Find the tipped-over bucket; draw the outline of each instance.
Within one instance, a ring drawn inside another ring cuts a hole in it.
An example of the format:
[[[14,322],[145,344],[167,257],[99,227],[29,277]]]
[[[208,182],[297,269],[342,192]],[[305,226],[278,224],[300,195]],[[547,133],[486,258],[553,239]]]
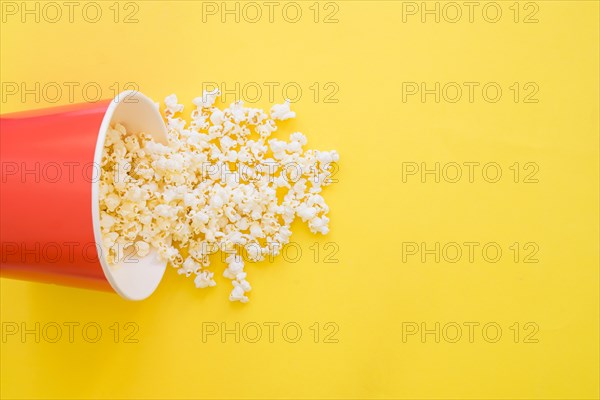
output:
[[[2,115],[0,119],[0,147],[1,179],[0,202],[0,270],[3,277],[45,282],[87,288],[114,291],[126,299],[139,300],[146,298],[157,288],[167,266],[154,251],[144,258],[123,257],[114,265],[109,265],[106,259],[107,251],[102,246],[99,218],[100,214],[98,192],[101,160],[107,129],[116,122],[124,125],[128,132],[146,132],[159,142],[166,143],[166,128],[157,107],[150,99],[138,92],[126,91],[111,100]]]

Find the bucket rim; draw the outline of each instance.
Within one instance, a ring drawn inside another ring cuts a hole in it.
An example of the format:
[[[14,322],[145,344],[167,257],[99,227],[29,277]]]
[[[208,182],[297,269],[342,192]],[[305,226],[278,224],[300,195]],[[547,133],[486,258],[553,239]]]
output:
[[[105,276],[115,292],[125,299],[130,300],[142,300],[150,296],[157,288],[165,272],[167,264],[159,258],[157,251],[153,250],[146,256],[142,258],[131,257],[120,260],[114,265],[110,265],[105,256],[108,252],[104,248],[100,226],[99,191],[99,185],[101,178],[101,163],[107,131],[113,123],[121,123],[129,130],[133,125],[136,129],[130,130],[135,133],[144,132],[152,135],[155,140],[166,144],[167,138],[167,129],[156,104],[149,98],[138,91],[132,90],[127,90],[120,93],[109,103],[100,126],[94,156],[94,164],[98,169],[98,178],[92,180],[92,215],[94,238],[98,252],[98,258]]]

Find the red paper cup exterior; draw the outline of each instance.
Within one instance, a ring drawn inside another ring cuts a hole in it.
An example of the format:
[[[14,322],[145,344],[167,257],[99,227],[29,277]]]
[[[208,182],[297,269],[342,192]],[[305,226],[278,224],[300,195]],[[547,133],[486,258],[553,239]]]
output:
[[[114,120],[137,129],[146,128],[155,130],[154,135],[162,139],[166,137],[166,129],[154,104],[147,98],[139,93],[124,92],[116,99],[4,115],[0,116],[0,148],[1,170],[0,209],[1,276],[5,277],[117,292],[126,298],[137,300],[144,298],[153,292],[164,272],[164,266],[155,257],[149,262],[137,259],[132,267],[126,265],[113,269],[103,257],[105,252],[101,244],[99,227],[98,184],[100,176],[100,162],[106,129]],[[123,104],[128,94],[130,103]],[[145,269],[150,270],[148,279]]]

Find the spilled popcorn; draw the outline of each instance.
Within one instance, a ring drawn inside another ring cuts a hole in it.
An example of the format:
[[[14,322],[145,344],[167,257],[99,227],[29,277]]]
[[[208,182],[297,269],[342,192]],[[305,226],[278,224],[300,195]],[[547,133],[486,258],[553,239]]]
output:
[[[269,138],[277,128],[276,122],[294,118],[289,101],[273,106],[268,114],[260,109],[244,107],[241,101],[232,103],[228,108],[220,109],[214,105],[220,92],[207,92],[193,101],[196,106],[189,123],[179,116],[183,109],[174,94],[165,99],[165,115],[168,131],[168,145],[160,144],[144,133],[132,135],[121,125],[114,126],[107,134],[102,161],[100,189],[100,224],[108,261],[114,263],[121,248],[130,247],[142,258],[154,250],[182,274],[195,277],[194,281],[197,288],[215,287],[214,272],[209,270],[209,255],[219,250],[227,254],[224,276],[232,280],[231,301],[248,302],[247,292],[251,290],[244,267],[243,250],[253,262],[278,255],[292,234],[290,227],[297,215],[313,233],[328,234],[328,207],[320,193],[323,187],[331,183],[331,164],[340,158],[336,151],[303,150],[308,140],[301,132],[292,133],[287,141]]]

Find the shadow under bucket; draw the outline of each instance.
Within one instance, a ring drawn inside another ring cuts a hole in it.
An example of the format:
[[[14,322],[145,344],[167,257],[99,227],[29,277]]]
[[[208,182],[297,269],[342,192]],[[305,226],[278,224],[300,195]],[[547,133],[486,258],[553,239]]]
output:
[[[167,130],[157,107],[149,98],[138,92],[126,91],[111,100],[2,115],[0,119],[0,150],[1,172],[0,209],[0,273],[2,277],[44,282],[86,288],[114,291],[126,299],[141,300],[153,293],[163,276],[166,266],[155,251],[143,258],[133,257],[122,258],[116,265],[109,265],[102,244],[100,227],[99,192],[100,168],[106,133],[110,125],[120,123],[130,132],[144,132],[150,134],[157,142],[166,143]]]

